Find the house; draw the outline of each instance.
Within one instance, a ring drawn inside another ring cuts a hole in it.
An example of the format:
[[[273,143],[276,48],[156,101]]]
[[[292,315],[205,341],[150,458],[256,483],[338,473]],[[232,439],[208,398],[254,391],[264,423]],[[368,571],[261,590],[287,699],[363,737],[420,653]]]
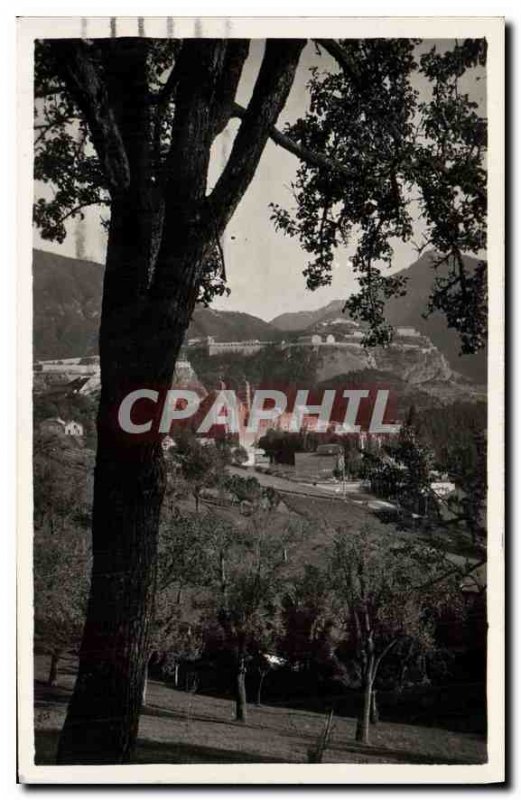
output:
[[[456,486],[454,482],[446,479],[439,479],[431,482],[430,486],[435,495],[440,498],[445,498],[453,494],[456,490]]]
[[[336,443],[325,443],[327,444],[318,445],[316,451],[316,456],[338,456],[343,453],[343,448],[340,444]]]
[[[161,445],[164,452],[166,452],[174,447],[175,447],[175,442],[174,440],[171,436],[167,435],[162,439]]]
[[[413,327],[397,327],[396,331],[397,337],[420,337],[421,335],[419,331]]]
[[[40,423],[40,431],[43,433],[59,434],[68,436],[79,437],[83,436],[84,430],[82,424],[73,420],[67,422],[60,418],[47,418]]]
[[[82,424],[73,420],[65,423],[64,426],[64,431],[65,435],[70,436],[83,436],[84,430]]]
[[[305,335],[298,337],[297,342],[298,345],[307,345],[318,346],[322,344],[322,337],[318,334],[313,334],[309,335]]]

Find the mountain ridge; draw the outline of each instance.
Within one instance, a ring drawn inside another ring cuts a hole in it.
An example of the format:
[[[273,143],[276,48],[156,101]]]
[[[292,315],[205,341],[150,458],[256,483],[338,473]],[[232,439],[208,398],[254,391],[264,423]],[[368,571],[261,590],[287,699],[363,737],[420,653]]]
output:
[[[487,384],[487,357],[486,348],[475,355],[460,355],[460,340],[457,331],[448,328],[445,317],[441,312],[435,311],[427,317],[422,316],[427,307],[435,270],[434,266],[437,255],[434,251],[428,251],[412,264],[394,274],[407,278],[407,292],[405,296],[392,298],[386,303],[385,318],[395,327],[413,327],[423,335],[428,337],[447,359],[452,369],[479,384]],[[286,333],[294,334],[308,332],[316,328],[325,334],[329,332],[325,323],[339,317],[347,321],[351,319],[350,315],[341,313],[345,300],[332,300],[328,305],[311,312],[291,312],[280,315],[271,320],[271,324],[279,327]],[[480,260],[465,255],[464,261],[467,268],[474,269]],[[448,268],[446,264],[435,271],[441,277],[446,274]],[[309,320],[308,324],[302,324]]]
[[[304,330],[322,321],[331,312],[341,313],[345,302],[339,299],[332,301],[325,306],[312,310],[308,311],[286,312],[277,316],[270,320],[270,324],[286,332],[295,332]]]
[[[104,266],[92,261],[75,259],[46,251],[33,250],[33,284],[34,314],[33,318],[34,356],[36,360],[91,355],[96,354],[100,314]],[[408,295],[404,298],[392,298],[386,309],[386,316],[394,326],[412,326],[429,338],[445,357],[453,370],[480,385],[486,384],[486,353],[482,352],[474,356],[460,356],[458,332],[448,330],[444,317],[438,313],[424,320],[422,313],[427,305],[428,292],[432,283],[433,253],[426,253],[412,265],[401,272],[408,277]],[[218,341],[241,341],[252,339],[263,341],[274,341],[319,327],[321,332],[328,333],[327,324],[340,317],[348,322],[349,316],[341,313],[345,301],[338,299],[316,310],[291,312],[279,315],[269,322],[241,311],[224,311],[196,306],[186,339],[212,336]],[[476,259],[470,259],[470,263],[477,263]]]

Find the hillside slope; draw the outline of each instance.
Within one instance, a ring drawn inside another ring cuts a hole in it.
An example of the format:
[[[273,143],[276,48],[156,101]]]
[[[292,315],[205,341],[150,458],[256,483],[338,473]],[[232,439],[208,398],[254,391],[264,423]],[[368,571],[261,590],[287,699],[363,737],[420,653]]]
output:
[[[218,341],[241,341],[251,339],[258,339],[262,341],[278,340],[282,338],[281,332],[269,323],[252,315],[246,313],[230,311],[220,311],[210,308],[196,307],[186,338],[212,336]]]
[[[487,379],[487,354],[486,349],[474,355],[460,355],[460,337],[456,331],[448,328],[445,317],[438,311],[424,319],[435,274],[434,263],[436,255],[433,250],[424,254],[415,262],[397,274],[407,278],[407,294],[403,297],[393,298],[387,303],[385,315],[388,320],[393,326],[408,326],[416,328],[419,332],[428,337],[443,355],[452,369],[476,383],[484,385]],[[304,331],[318,330],[323,334],[336,331],[333,327],[330,332],[327,325],[342,316],[343,300],[338,300],[312,312],[299,312],[283,314],[270,322],[286,332],[294,333]],[[465,257],[465,263],[471,270],[478,264],[478,260],[470,257]],[[441,277],[447,273],[447,265],[438,267],[437,274]],[[347,320],[350,315],[344,315]]]
[[[386,318],[394,325],[411,325],[427,336],[440,351],[444,354],[452,368],[472,379],[474,382],[485,384],[487,379],[487,353],[485,349],[474,355],[461,355],[459,334],[454,330],[448,328],[445,316],[439,312],[435,312],[426,318],[422,316],[426,309],[435,273],[433,265],[437,254],[432,251],[426,253],[407,269],[399,273],[407,277],[407,293],[404,297],[394,298],[386,305]],[[479,262],[475,258],[464,257],[466,267],[473,270]],[[447,274],[447,265],[438,267],[437,274],[441,277]]]
[[[321,322],[341,315],[344,301],[340,300],[334,300],[326,306],[310,311],[301,311],[284,313],[271,320],[270,324],[282,331],[289,332],[295,332],[307,329]]]
[[[103,267],[93,262],[70,258],[39,250],[33,250],[33,338],[35,359],[47,359],[89,355],[96,353],[100,315],[103,275]]]
[[[104,268],[98,264],[35,250],[33,260],[34,332],[34,359],[62,358],[96,354]],[[433,278],[433,253],[427,253],[403,272],[408,279],[407,296],[389,301],[386,313],[390,322],[396,326],[412,326],[429,339],[445,359],[451,369],[477,384],[486,384],[486,351],[470,356],[459,356],[459,338],[456,332],[448,329],[444,317],[437,312],[426,319],[421,315],[426,309]],[[250,314],[196,307],[186,339],[212,336],[218,341],[242,341],[250,339],[265,341],[276,341],[304,330],[308,333],[315,330],[324,335],[330,332],[337,334],[339,330],[338,321],[342,316],[343,300],[337,300],[320,309],[281,315],[269,323]],[[334,370],[340,373],[354,369],[381,366],[382,356],[375,351],[365,351],[355,357],[356,364],[330,364],[320,378],[324,378]],[[476,264],[475,259],[467,259],[468,265]]]
[[[103,267],[97,263],[67,257],[35,249],[33,255],[34,354],[35,360],[91,355],[97,353],[103,278]],[[222,311],[206,308],[196,307],[186,338],[212,336],[218,341],[241,341],[249,339],[270,340],[280,340],[283,335],[278,329],[261,319],[245,313]]]

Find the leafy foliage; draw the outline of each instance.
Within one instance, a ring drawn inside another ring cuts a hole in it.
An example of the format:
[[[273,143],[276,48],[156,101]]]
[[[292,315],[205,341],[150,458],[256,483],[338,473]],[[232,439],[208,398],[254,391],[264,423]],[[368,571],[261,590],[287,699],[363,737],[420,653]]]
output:
[[[79,645],[87,602],[90,558],[90,550],[85,532],[71,527],[53,534],[41,529],[36,532],[34,544],[34,574],[35,642],[37,646],[47,652],[59,654]]]
[[[384,274],[381,267],[393,265],[392,239],[411,240],[414,235],[414,214],[420,213],[426,230],[420,251],[431,245],[439,252],[439,263],[450,264],[448,277],[438,277],[434,268],[433,286],[426,314],[439,309],[460,335],[462,352],[471,354],[483,346],[486,334],[486,273],[484,263],[472,274],[465,268],[462,253],[478,253],[486,246],[486,123],[467,94],[460,90],[458,80],[469,70],[486,64],[486,41],[466,40],[443,52],[433,49],[417,58],[417,41],[405,39],[365,39],[326,44],[320,39],[317,51],[327,50],[337,58],[338,69],[325,72],[313,67],[309,84],[309,110],[277,139],[302,158],[293,189],[296,211],[272,206],[275,227],[298,239],[310,258],[305,274],[310,290],[330,283],[337,247],[353,242],[356,246],[351,262],[359,283],[359,292],[348,299],[346,306],[354,316],[370,324],[365,343],[371,345],[389,343],[393,329],[384,317],[386,300],[407,291],[404,279]],[[94,205],[103,210],[110,205],[108,186],[93,145],[87,122],[57,75],[49,42],[35,43],[35,178],[53,190],[35,202],[34,219],[44,238],[62,242],[66,234],[65,221],[82,216],[86,207]],[[176,68],[182,41],[149,40],[147,47],[147,77],[151,112],[150,139],[154,183],[160,188],[171,139],[175,105]],[[199,301],[205,305],[228,291],[222,251],[217,238],[201,277]],[[101,76],[105,73],[110,56],[104,42],[89,42],[90,59]],[[418,75],[429,87],[429,100],[421,101],[414,83]]]
[[[213,445],[203,445],[188,429],[182,429],[176,436],[176,444],[175,453],[171,450],[171,456],[181,475],[187,483],[196,501],[196,508],[199,504],[199,500],[202,490],[216,485],[220,482],[228,452]]]
[[[228,540],[225,547],[220,549],[215,560],[220,565],[214,586],[214,590],[208,600],[209,608],[216,617],[230,646],[244,653],[272,646],[280,624],[279,614],[281,593],[288,568],[283,552],[283,542],[278,532],[270,531],[269,513],[260,513],[250,518],[248,526],[241,532],[235,531],[234,541]]]
[[[414,408],[412,408],[396,440],[392,440],[384,444],[381,451],[367,453],[367,474],[372,488],[378,495],[391,499],[410,512],[425,515],[437,512],[436,501],[431,489],[432,473],[434,465],[434,455],[430,448],[417,434]]]
[[[372,687],[382,663],[397,648],[406,645],[409,652],[430,652],[436,648],[436,623],[447,607],[461,606],[459,569],[447,560],[442,552],[422,545],[399,543],[384,547],[374,539],[368,529],[363,529],[358,533],[338,536],[334,542],[329,563],[329,575],[337,609],[337,617],[344,627],[348,653],[358,664],[360,679],[365,686]]]
[[[332,73],[313,70],[309,84],[310,108],[305,116],[286,128],[286,134],[303,146],[326,154],[333,166],[328,170],[305,162],[300,166],[293,189],[295,212],[273,205],[274,224],[288,235],[297,237],[311,258],[305,273],[310,290],[330,283],[337,247],[354,243],[355,249],[351,262],[359,283],[359,292],[348,299],[346,306],[353,316],[370,324],[366,345],[388,344],[393,330],[384,318],[387,299],[407,292],[403,279],[384,274],[381,268],[393,266],[392,238],[410,242],[414,235],[414,203],[418,205],[426,230],[420,252],[430,245],[440,253],[439,262],[451,265],[448,278],[435,277],[427,311],[440,310],[460,335],[462,352],[471,354],[483,346],[486,333],[486,276],[483,264],[471,275],[463,264],[462,253],[479,253],[486,245],[486,122],[476,112],[477,105],[459,90],[458,81],[467,69],[486,63],[486,41],[468,40],[443,53],[433,48],[417,60],[415,41],[403,39],[341,41],[340,71]],[[418,75],[429,84],[430,98],[422,102],[412,79]]]

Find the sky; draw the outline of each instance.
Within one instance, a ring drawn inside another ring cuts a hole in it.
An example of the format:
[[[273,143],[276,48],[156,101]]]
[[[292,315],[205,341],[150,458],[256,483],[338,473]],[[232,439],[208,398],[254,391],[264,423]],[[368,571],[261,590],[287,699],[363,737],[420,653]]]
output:
[[[302,273],[306,266],[307,257],[296,240],[276,231],[270,219],[269,203],[273,202],[285,207],[292,207],[290,187],[299,164],[295,157],[269,140],[252,181],[227,229],[223,243],[230,297],[214,300],[213,308],[241,311],[269,320],[284,312],[317,309],[333,300],[347,298],[356,288],[349,261],[350,250],[339,250],[335,261],[332,284],[312,292],[307,289]],[[99,210],[87,209],[84,222],[70,221],[66,241],[61,245],[45,241],[34,230],[34,246],[69,256],[79,256],[101,263],[105,260],[106,236],[99,223]],[[303,115],[308,103],[306,84],[311,66],[320,64],[322,68],[336,68],[329,56],[317,55],[313,44],[308,44],[303,52],[289,98],[277,124],[279,128]],[[245,106],[250,95],[262,56],[263,40],[253,40],[238,90],[238,102]],[[238,122],[234,120],[214,143],[210,168],[209,187],[215,182],[229,151]],[[478,111],[485,115],[486,93],[484,70],[476,69],[463,77],[459,85],[479,106]],[[392,271],[401,270],[418,258],[413,244],[398,242],[395,247]],[[440,49],[446,49],[454,43],[449,40],[425,40],[418,48],[422,52],[434,44]],[[427,97],[427,83],[419,77],[414,83],[421,95]],[[422,224],[418,219],[416,237],[421,237]]]

